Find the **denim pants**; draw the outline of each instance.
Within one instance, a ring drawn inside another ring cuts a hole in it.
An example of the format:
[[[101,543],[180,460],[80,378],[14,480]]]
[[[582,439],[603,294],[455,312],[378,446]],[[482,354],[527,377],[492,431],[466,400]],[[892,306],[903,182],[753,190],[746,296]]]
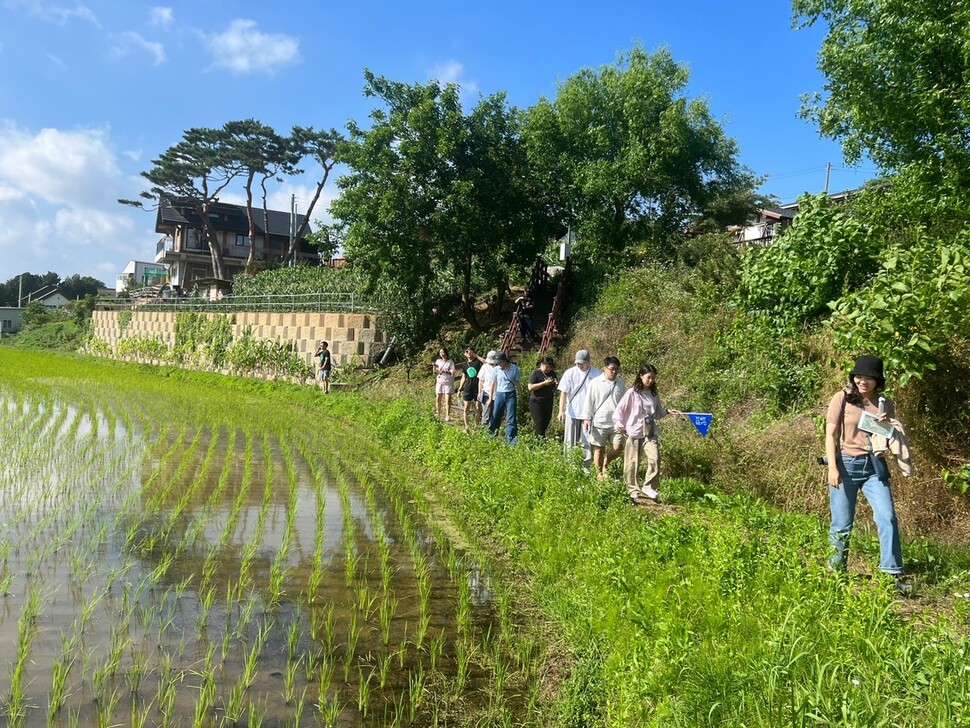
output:
[[[517,440],[517,422],[516,417],[517,395],[515,391],[508,392],[496,391],[491,407],[491,415],[488,427],[492,435],[495,436],[500,425],[504,413],[506,423],[505,436],[507,444],[515,444]]]
[[[880,546],[880,571],[899,575],[903,570],[900,534],[889,482],[888,468],[883,460],[874,457],[841,455],[838,460],[837,465],[841,478],[841,488],[829,487],[831,518],[829,540],[833,550],[829,563],[832,568],[840,570],[845,569],[850,537],[853,525],[858,494],[861,490],[872,509]]]

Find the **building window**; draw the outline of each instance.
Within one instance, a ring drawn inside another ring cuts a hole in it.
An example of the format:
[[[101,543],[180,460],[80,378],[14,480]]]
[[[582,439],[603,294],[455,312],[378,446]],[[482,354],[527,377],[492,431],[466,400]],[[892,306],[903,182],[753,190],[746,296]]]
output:
[[[192,279],[195,280],[201,279],[206,277],[206,269],[202,268],[193,268],[192,273]]]
[[[0,324],[0,330],[12,330],[12,320],[4,319]]]
[[[246,235],[241,234],[237,234],[235,238],[235,246],[247,246],[250,244],[249,237]]]

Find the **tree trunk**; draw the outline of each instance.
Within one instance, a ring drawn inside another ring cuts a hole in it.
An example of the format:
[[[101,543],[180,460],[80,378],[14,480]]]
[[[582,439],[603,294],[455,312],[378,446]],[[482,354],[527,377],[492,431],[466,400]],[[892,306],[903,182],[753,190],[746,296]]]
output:
[[[508,277],[507,273],[503,272],[496,290],[496,298],[497,302],[496,307],[499,318],[500,318],[504,310],[504,305],[506,297],[506,292],[509,290]]]
[[[226,280],[226,275],[222,252],[221,243],[217,240],[215,231],[211,223],[208,212],[209,206],[209,202],[203,202],[201,209],[201,214],[205,235],[209,246],[214,278]]]
[[[264,233],[264,250],[268,252],[270,248],[269,245],[269,222],[267,202],[268,192],[267,194],[266,183],[268,177],[264,177],[261,181],[263,211]]]
[[[475,299],[471,292],[472,263],[473,255],[472,249],[469,247],[466,252],[462,275],[463,273],[462,304],[465,318],[471,329],[472,333],[476,334],[480,333],[480,327],[477,321],[475,310]]]
[[[303,221],[297,230],[288,253],[287,260],[294,260],[296,251],[299,245],[299,241],[306,233],[310,224],[310,217],[315,206],[328,180],[332,166],[323,165],[324,175],[321,181],[318,182],[314,195],[305,213]]]
[[[247,211],[249,243],[249,250],[246,263],[246,271],[250,273],[254,272],[255,257],[256,249],[256,236],[254,216],[252,201],[253,201],[252,184],[255,175],[255,171],[250,171],[245,187],[247,198],[247,202],[246,207]]]

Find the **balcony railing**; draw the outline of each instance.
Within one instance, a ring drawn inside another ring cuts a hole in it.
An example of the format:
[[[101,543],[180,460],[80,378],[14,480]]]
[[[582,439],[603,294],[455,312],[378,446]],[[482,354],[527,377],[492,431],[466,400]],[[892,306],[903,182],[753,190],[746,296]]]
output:
[[[156,311],[199,312],[346,312],[354,313],[375,312],[374,306],[359,300],[356,294],[331,292],[311,294],[239,296],[227,296],[217,299],[196,296],[180,297],[172,295],[170,291],[165,291],[154,297],[99,299],[97,305],[99,310],[128,310],[149,308]]]

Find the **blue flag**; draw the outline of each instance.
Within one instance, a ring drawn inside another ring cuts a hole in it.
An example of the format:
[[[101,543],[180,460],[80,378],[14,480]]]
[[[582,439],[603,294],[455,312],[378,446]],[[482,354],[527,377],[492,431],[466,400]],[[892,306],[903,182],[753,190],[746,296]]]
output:
[[[711,413],[684,413],[691,421],[702,436],[706,436],[710,426],[713,416]]]

